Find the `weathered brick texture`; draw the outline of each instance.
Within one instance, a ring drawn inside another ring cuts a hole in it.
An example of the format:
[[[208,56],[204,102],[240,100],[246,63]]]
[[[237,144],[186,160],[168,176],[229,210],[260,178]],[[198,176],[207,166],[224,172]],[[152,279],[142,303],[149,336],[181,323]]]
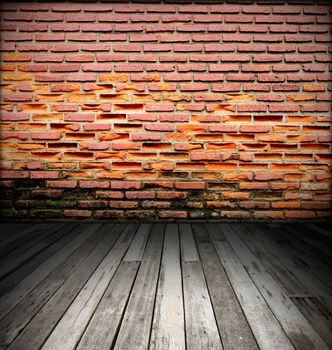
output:
[[[282,218],[317,218],[330,216],[331,118],[331,34],[332,18],[329,6],[311,1],[291,1],[287,3],[272,1],[230,3],[215,2],[195,4],[149,1],[136,3],[90,2],[2,2],[1,79],[1,146],[2,152],[1,187],[2,215],[28,218],[110,218],[123,219],[250,218],[255,219]]]

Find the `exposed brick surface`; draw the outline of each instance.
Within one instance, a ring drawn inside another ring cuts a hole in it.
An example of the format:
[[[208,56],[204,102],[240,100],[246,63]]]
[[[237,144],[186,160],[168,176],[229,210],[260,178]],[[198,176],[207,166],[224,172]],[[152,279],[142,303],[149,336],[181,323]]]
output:
[[[6,217],[34,218],[38,217],[96,219],[230,219],[306,219],[328,217],[331,211],[331,79],[331,10],[326,1],[244,1],[216,4],[214,0],[188,4],[184,1],[146,2],[140,0],[136,3],[94,2],[2,2],[1,27],[1,184],[2,215]]]

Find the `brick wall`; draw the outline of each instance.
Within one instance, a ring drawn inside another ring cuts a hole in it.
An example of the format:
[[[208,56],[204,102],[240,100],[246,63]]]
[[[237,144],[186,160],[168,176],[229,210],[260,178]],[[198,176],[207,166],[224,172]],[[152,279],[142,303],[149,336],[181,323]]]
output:
[[[242,4],[195,4],[143,3],[120,4],[112,3],[2,2],[1,82],[2,158],[1,185],[2,215],[15,217],[151,219],[186,218],[308,218],[328,216],[330,204],[331,96],[331,19],[328,6],[319,4],[259,4],[249,1]]]

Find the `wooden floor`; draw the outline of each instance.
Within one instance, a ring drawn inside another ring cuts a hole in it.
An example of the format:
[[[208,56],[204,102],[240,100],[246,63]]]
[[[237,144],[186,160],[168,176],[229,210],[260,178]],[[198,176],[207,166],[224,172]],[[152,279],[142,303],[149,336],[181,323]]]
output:
[[[115,349],[119,350],[152,349],[228,349],[239,350],[264,349],[268,350],[311,349],[323,350],[332,348],[332,234],[327,224],[321,223],[179,223],[141,223],[67,223],[13,224],[1,223],[0,229],[0,349],[48,349]]]

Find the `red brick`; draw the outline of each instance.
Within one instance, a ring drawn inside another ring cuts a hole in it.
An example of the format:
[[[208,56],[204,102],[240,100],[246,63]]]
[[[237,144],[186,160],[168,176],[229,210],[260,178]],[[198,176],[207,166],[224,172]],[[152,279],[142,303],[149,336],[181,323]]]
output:
[[[51,10],[57,12],[57,11],[62,12],[77,12],[81,10],[81,5],[79,4],[54,4],[50,6]]]
[[[122,52],[140,52],[141,50],[141,45],[139,44],[115,44],[113,45],[113,49],[116,53],[117,51]]]
[[[185,4],[187,5],[180,5],[178,8],[179,13],[183,13],[181,12],[188,13],[207,13],[209,8],[207,5],[189,5]]]
[[[66,209],[68,210],[64,210],[64,215],[70,217],[90,217],[92,214],[92,212],[88,210],[84,210],[70,209]]]
[[[80,25],[77,23],[53,23],[49,26],[52,31],[57,32],[78,32],[80,29]]]
[[[201,24],[178,24],[177,26],[177,30],[180,32],[201,32],[205,31],[206,26]]]
[[[157,4],[150,4],[148,5],[147,6],[147,11],[150,12],[171,13],[175,13],[177,9],[176,5]]]
[[[261,14],[268,14],[271,12],[271,8],[268,6],[264,6],[260,4],[259,6],[257,5],[243,5],[242,8],[242,12],[244,13]]]
[[[283,53],[290,52],[295,52],[296,50],[296,46],[291,44],[281,44],[283,45],[277,44],[269,44],[268,47],[268,52],[274,53],[285,52]]]
[[[139,133],[132,135],[133,142],[134,141],[160,141],[161,139],[161,134],[157,133],[142,133],[140,134]]]
[[[273,91],[299,91],[300,89],[300,85],[296,84],[276,84],[274,85],[273,86]],[[289,74],[288,77],[289,79]]]
[[[250,15],[225,15],[224,18],[225,23],[252,23],[254,19],[254,17]]]
[[[238,50],[238,52],[250,52],[248,51],[257,52],[265,52],[267,47],[267,45],[265,44],[238,44],[237,48]]]
[[[220,15],[216,15],[212,14],[207,16],[208,15],[201,14],[199,15],[194,15],[193,18],[193,22],[202,23],[222,22],[222,16]]]
[[[240,132],[249,133],[266,133],[270,131],[270,126],[264,125],[241,125],[240,128]]]
[[[191,81],[192,79],[192,75],[190,74],[183,74],[171,73],[167,73],[165,74],[164,75],[164,80],[165,82],[174,81]]]
[[[299,45],[298,50],[300,52],[308,52],[312,53],[317,52],[326,52],[327,50],[327,45],[321,44],[301,44],[303,45]]]
[[[193,76],[194,81],[205,82],[210,82],[223,81],[224,79],[224,74],[220,74],[202,73],[200,74],[194,74],[194,78]],[[191,77],[186,80],[190,81],[191,79]]]
[[[162,218],[178,218],[183,219],[188,217],[188,213],[185,211],[176,211],[162,210],[161,212],[160,210],[159,217]]]
[[[144,69],[142,64],[128,64],[122,63],[124,64],[115,64],[114,71],[117,72],[142,72]]]
[[[100,62],[117,62],[126,61],[126,55],[124,54],[113,54],[103,53],[99,53],[95,56],[97,56],[97,61]],[[91,60],[87,61],[85,62],[91,62]],[[86,54],[89,55],[91,54]],[[93,59],[92,60],[93,62]]]
[[[50,50],[51,48],[51,52],[75,52],[79,51],[79,46],[76,44],[65,44],[61,43],[63,44],[57,44],[51,45]]]
[[[223,34],[222,37],[223,42],[250,42],[251,40],[251,36],[248,34]]]
[[[282,42],[283,40],[283,35],[275,34],[254,34],[253,37],[253,41],[256,42]],[[274,51],[269,51],[272,52],[276,52]]]
[[[234,44],[206,44],[205,47],[205,52],[234,52],[236,47],[235,46]]]
[[[63,21],[64,19],[64,14],[60,13],[49,13],[46,17],[45,13],[36,13],[34,16],[34,20],[39,22],[40,21],[50,22],[57,21]]]
[[[158,41],[158,36],[155,34],[131,34],[130,37],[130,41],[133,42],[141,42],[154,41]],[[126,40],[126,36],[123,34],[115,34],[118,36],[124,37],[124,40]],[[161,42],[165,41],[164,40],[163,41],[161,37]],[[120,39],[115,39],[118,40]],[[122,41],[122,38],[121,39]]]
[[[217,92],[235,92],[240,91],[240,84],[238,83],[229,83],[225,84],[212,84],[212,91]]]
[[[30,174],[30,178],[35,179],[57,179],[59,175],[57,171],[31,171]]]
[[[256,98],[258,102],[259,101],[277,102],[281,102],[285,100],[285,99],[284,95],[278,94],[258,94]]]
[[[241,112],[264,112],[267,110],[267,106],[263,104],[242,104],[238,106],[238,111]]]
[[[114,27],[115,31],[120,32],[138,32],[143,31],[143,25],[141,24],[115,24]],[[108,31],[110,31],[109,29]]]
[[[180,84],[180,90],[183,91],[204,91],[208,90],[208,84],[190,83],[186,83],[184,84]]]
[[[2,95],[3,99],[3,100],[9,102],[28,102],[32,101],[32,94],[28,93],[6,93]]]
[[[203,50],[203,46],[200,44],[175,44],[173,45],[174,49],[174,52],[200,52]]]
[[[284,21],[284,20],[283,16],[274,15],[272,16],[263,15],[260,15],[256,16],[256,23],[283,23]]]
[[[34,132],[36,133],[32,133],[31,136],[32,140],[58,140],[61,138],[61,134],[57,132]]]
[[[204,190],[205,188],[205,183],[203,182],[175,182],[175,187],[176,189],[187,190]]]
[[[155,14],[134,14],[130,16],[131,21],[134,22],[158,22],[159,20],[159,16]]]
[[[144,12],[145,6],[146,5],[136,4],[115,4],[113,7],[115,12],[120,12],[131,13],[129,12],[136,13],[140,13]]]
[[[29,114],[23,113],[14,113],[2,112],[0,115],[1,120],[4,121],[29,121],[30,117],[29,118]]]
[[[26,13],[8,12],[4,12],[3,15],[2,14],[4,20],[11,21],[11,20],[16,21],[31,21],[33,18],[33,14],[31,13]]]
[[[174,125],[170,124],[159,124],[153,123],[151,124],[144,124],[144,126],[145,130],[150,131],[154,131],[167,132],[165,131],[169,132],[174,130]]]
[[[171,72],[175,70],[175,68],[174,64],[162,64],[158,63],[154,64],[155,63],[151,64],[146,64],[146,71],[152,71],[157,72],[155,71],[162,72]]]
[[[285,105],[278,104],[274,105],[270,105],[269,107],[269,111],[272,112],[297,112],[299,109],[300,108],[296,105]]]
[[[216,153],[212,153],[198,152],[194,152],[192,153],[191,154],[191,160],[196,161],[207,161],[216,160],[220,160],[220,155]]]
[[[227,80],[230,81],[254,81],[255,79],[255,74],[251,73],[234,73],[232,74],[228,74],[227,76]]]
[[[188,122],[189,120],[189,116],[185,115],[182,115],[166,114],[164,115],[160,115],[160,121],[163,122]]]
[[[315,64],[303,64],[302,67],[303,71],[308,72],[306,71],[310,72],[312,71],[319,72],[324,72],[326,68],[324,64],[321,64],[317,63]]]
[[[173,104],[161,103],[163,104],[155,103],[147,103],[146,106],[146,111],[151,112],[163,112],[170,111],[168,112],[174,111],[174,106]]]
[[[140,189],[141,187],[141,182],[129,181],[111,181],[111,183],[110,187],[113,189],[123,190],[134,189]],[[113,196],[112,198],[114,198]]]
[[[174,30],[174,25],[172,24],[150,24],[152,25],[147,24],[145,27],[145,29],[146,33],[155,32],[170,32]],[[166,16],[162,18],[164,20]]]
[[[235,24],[209,24],[208,27],[208,31],[211,32],[218,32],[216,33],[223,32],[236,32],[237,30],[237,25]]]
[[[4,179],[17,179],[28,178],[29,176],[29,172],[27,171],[8,171],[2,170],[0,173],[0,177]]]
[[[10,32],[6,32],[2,34],[2,36],[3,40],[8,41],[31,41],[32,39],[32,34],[28,33],[22,33]]]
[[[241,7],[237,5],[233,5],[233,4],[231,5],[211,5],[211,13],[221,13],[225,14],[230,13],[238,13],[241,11]]]
[[[155,192],[153,191],[127,191],[125,195],[127,199],[154,199],[155,197]]]
[[[268,84],[262,84],[246,83],[247,84],[243,84],[243,91],[263,91],[265,92],[270,91],[270,85]]]
[[[210,72],[226,72],[235,71],[235,72],[239,70],[239,64],[233,63],[229,63],[227,64],[210,64]]]
[[[81,188],[86,188],[90,189],[97,188],[109,188],[109,181],[83,181],[81,180],[79,185],[80,185]]]
[[[143,50],[146,51],[150,51],[154,52],[156,51],[160,52],[171,51],[171,45],[167,44],[144,44],[143,46]]]
[[[75,188],[77,185],[77,181],[75,180],[59,180],[55,181],[47,181],[47,187],[58,188]]]

